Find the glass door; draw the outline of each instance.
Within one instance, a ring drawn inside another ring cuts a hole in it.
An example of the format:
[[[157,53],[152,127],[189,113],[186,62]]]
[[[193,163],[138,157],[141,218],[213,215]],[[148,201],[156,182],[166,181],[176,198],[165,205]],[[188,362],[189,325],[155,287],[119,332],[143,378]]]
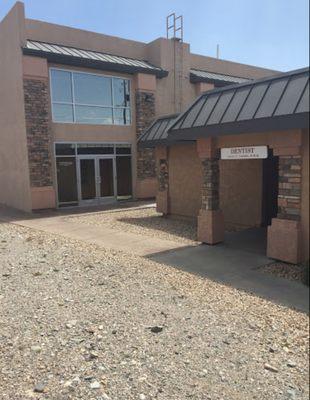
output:
[[[114,158],[104,158],[98,157],[97,162],[98,160],[98,167],[99,197],[102,200],[110,198],[110,199],[115,197],[115,173]]]
[[[96,167],[95,158],[88,157],[86,158],[79,158],[79,175],[80,179],[79,182],[79,192],[80,201],[90,203],[96,201],[97,197],[97,186]]]
[[[58,205],[76,205],[78,201],[77,179],[76,170],[76,161],[75,157],[56,157],[57,175],[58,199]]]
[[[95,156],[80,156],[78,159],[79,192],[79,202],[81,205],[90,204],[97,204],[104,201],[115,199],[115,181],[116,177],[115,172],[115,158],[111,157]]]

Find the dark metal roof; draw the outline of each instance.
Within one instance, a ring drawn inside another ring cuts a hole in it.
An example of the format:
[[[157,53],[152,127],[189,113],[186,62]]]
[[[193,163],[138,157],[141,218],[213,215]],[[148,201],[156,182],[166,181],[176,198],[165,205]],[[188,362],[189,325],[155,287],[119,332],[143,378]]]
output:
[[[168,72],[145,61],[124,57],[93,51],[80,49],[56,44],[45,43],[36,41],[28,40],[25,47],[23,49],[23,53],[27,55],[37,56],[47,58],[48,61],[67,65],[84,66],[92,68],[129,73],[134,73],[141,72],[149,74],[153,74],[160,78],[167,76]]]
[[[160,117],[153,122],[141,135],[138,140],[139,146],[142,147],[154,147],[157,145],[166,143],[168,134],[167,133],[168,129],[172,126],[179,114],[175,114],[171,115]]]
[[[200,82],[215,83],[221,85],[223,85],[235,83],[241,83],[250,81],[250,79],[223,74],[216,73],[212,72],[193,69],[191,69],[190,72],[190,82],[195,83]]]
[[[184,140],[191,140],[201,137],[221,135],[301,128],[309,127],[309,68],[305,68],[261,79],[242,84],[233,85],[208,91],[204,93],[183,113],[177,119],[168,134],[169,139]]]

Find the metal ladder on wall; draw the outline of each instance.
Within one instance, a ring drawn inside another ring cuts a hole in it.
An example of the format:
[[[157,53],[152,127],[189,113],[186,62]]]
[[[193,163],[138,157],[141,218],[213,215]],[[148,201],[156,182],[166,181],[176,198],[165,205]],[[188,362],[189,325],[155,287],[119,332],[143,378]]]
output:
[[[182,89],[183,81],[183,22],[183,15],[177,16],[174,12],[166,17],[166,29],[167,39],[173,40],[174,46],[174,53],[173,58],[174,64],[173,68],[174,76],[174,112],[177,113],[181,112],[183,108],[183,87]]]

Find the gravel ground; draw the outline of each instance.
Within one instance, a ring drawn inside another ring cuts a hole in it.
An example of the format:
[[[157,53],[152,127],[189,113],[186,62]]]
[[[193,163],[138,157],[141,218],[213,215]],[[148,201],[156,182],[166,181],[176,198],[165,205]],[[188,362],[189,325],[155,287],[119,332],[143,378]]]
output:
[[[304,281],[305,273],[304,268],[305,270],[305,266],[301,265],[288,264],[283,262],[275,262],[262,267],[260,269],[261,272],[268,273],[278,277],[281,277],[286,278],[290,280],[302,282]]]
[[[110,228],[122,231],[154,237],[159,237],[163,239],[172,240],[192,244],[196,241],[197,228],[195,223],[191,220],[178,218],[169,218],[163,217],[161,213],[156,212],[155,206],[146,208],[121,210],[111,210],[79,216],[67,217],[77,222],[84,224],[101,226],[104,225]]]
[[[57,400],[144,400],[154,399],[163,400],[239,400],[308,399],[308,316],[285,308],[238,290],[137,257],[114,251],[107,251],[82,243],[8,224],[0,224],[0,400],[52,399]]]

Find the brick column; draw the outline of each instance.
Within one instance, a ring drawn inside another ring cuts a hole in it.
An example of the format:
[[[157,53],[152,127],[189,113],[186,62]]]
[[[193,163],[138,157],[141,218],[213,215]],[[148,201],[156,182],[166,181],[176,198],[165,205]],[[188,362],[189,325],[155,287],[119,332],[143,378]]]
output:
[[[49,114],[48,83],[42,80],[32,79],[24,79],[25,117],[26,115],[26,126],[28,149],[28,153],[30,172],[30,181],[32,187],[40,187],[53,186],[52,176],[50,145],[51,137],[49,119]]]
[[[157,174],[158,185],[158,189],[156,197],[156,203],[157,211],[162,213],[165,215],[169,214],[170,211],[169,206],[169,180],[168,157],[168,148],[164,146],[158,146],[155,150],[156,154]]]
[[[52,144],[52,138],[50,120],[50,103],[49,94],[48,67],[46,59],[34,57],[23,56],[23,74],[25,115],[29,170],[31,189],[32,209],[54,208],[56,205],[56,199],[54,187],[52,165],[52,154],[51,150]]]
[[[301,228],[300,224],[301,212],[301,181],[302,177],[301,173],[302,159],[299,153],[299,148],[296,148],[292,155],[287,155],[279,150],[274,150],[274,154],[279,155],[279,172],[278,211],[277,218],[273,218],[271,226],[268,229],[268,235],[267,256],[273,258],[292,263],[297,263],[301,261],[301,251],[300,247],[301,241]]]
[[[155,118],[155,102],[156,80],[155,76],[151,75],[141,74],[140,73],[136,75],[135,107],[136,111],[136,123],[137,139],[143,131],[148,128]],[[136,193],[138,198],[154,197],[156,193],[156,166],[154,149],[150,148],[140,148],[137,152],[137,184]]]
[[[197,149],[200,160],[201,158],[203,173],[203,178],[201,192],[201,208],[198,217],[198,240],[208,244],[216,244],[222,242],[224,239],[224,220],[222,211],[220,210],[219,193],[219,151],[215,146],[212,139],[197,139]]]

